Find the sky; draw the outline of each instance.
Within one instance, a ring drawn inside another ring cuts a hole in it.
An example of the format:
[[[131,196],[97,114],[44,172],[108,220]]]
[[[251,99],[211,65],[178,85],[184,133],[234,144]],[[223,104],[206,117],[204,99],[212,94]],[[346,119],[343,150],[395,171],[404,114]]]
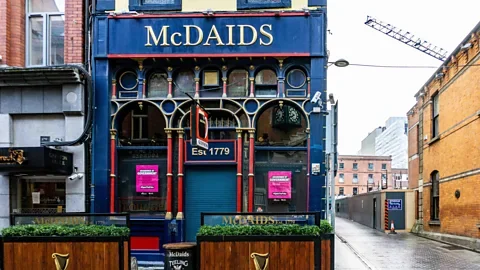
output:
[[[384,34],[364,24],[367,19],[367,15],[402,29],[447,51],[448,55],[455,50],[480,20],[480,0],[458,0],[454,1],[440,0],[329,0],[328,5],[328,28],[331,34],[327,34],[327,46],[330,53],[329,61],[333,62],[341,58],[345,59],[351,63],[360,64],[414,66],[440,66],[442,62]],[[351,66],[341,68],[331,65],[327,71],[327,93],[333,93],[339,104],[339,155],[356,154],[360,149],[362,140],[377,127],[384,126],[387,119],[393,116],[406,116],[407,111],[415,104],[415,95],[435,72],[436,68],[424,69],[409,69],[375,68]]]

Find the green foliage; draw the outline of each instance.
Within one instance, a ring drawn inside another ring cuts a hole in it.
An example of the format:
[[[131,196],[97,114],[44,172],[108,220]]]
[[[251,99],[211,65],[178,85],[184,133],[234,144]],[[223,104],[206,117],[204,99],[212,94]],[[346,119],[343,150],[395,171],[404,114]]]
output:
[[[302,235],[313,236],[318,236],[325,233],[329,233],[334,230],[328,222],[329,221],[322,220],[320,226],[312,225],[308,225],[302,226],[294,224],[263,225],[239,225],[219,226],[221,225],[211,226],[205,225],[200,227],[199,231],[196,235],[200,236],[245,236],[249,235],[266,236],[291,236],[293,235],[298,236]]]
[[[1,235],[8,237],[31,236],[83,236],[87,237],[104,236],[128,236],[130,232],[129,228],[125,227],[118,227],[114,225],[109,226],[91,225],[55,225],[49,224],[47,225],[18,225],[6,228],[1,231]]]

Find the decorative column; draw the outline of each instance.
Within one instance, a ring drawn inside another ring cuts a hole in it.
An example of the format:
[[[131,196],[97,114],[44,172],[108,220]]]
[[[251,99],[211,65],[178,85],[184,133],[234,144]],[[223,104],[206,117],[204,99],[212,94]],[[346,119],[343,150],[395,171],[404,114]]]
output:
[[[310,156],[310,148],[311,144],[310,139],[310,129],[308,128],[306,129],[307,141],[307,208],[307,213],[309,210],[309,203],[310,191],[309,193],[310,187],[310,173],[311,169]]]
[[[250,83],[250,97],[254,97],[254,77],[250,77],[249,79]]]
[[[223,92],[222,97],[225,98],[227,97],[227,78],[225,77],[222,78],[223,84]]]
[[[112,82],[112,99],[116,99],[117,98],[116,93],[116,79],[113,79]]]
[[[309,98],[311,94],[311,78],[309,77],[307,77],[307,98]]]
[[[284,79],[279,77],[278,79],[277,77],[277,97],[282,98],[285,96],[284,91]]]
[[[199,85],[200,80],[199,75],[200,77],[200,68],[201,67],[197,66],[195,68],[195,93],[194,98],[198,99],[199,97],[200,83]]]
[[[172,190],[173,164],[172,160],[173,158],[172,154],[173,152],[173,148],[172,131],[166,129],[165,131],[167,135],[167,175],[166,173],[167,179],[167,206],[165,219],[167,220],[171,220],[172,218]]]
[[[183,220],[184,216],[183,215],[183,182],[184,174],[183,176],[184,156],[184,131],[182,130],[178,130],[178,212],[176,218],[178,220]]]
[[[169,78],[167,79],[168,83],[168,93],[167,98],[172,98],[172,89],[173,79],[171,78]]]
[[[248,204],[248,210],[249,212],[253,212],[254,197],[254,147],[254,141],[255,129],[250,129],[249,132],[249,164],[248,185],[248,190],[249,194],[248,199],[249,203]]]
[[[114,129],[110,129],[111,140],[110,151],[110,162],[111,160],[110,168],[111,166],[110,171],[111,172],[110,177],[110,213],[115,213],[115,180],[116,176],[115,173],[116,153],[116,137],[117,131]]]
[[[236,151],[237,157],[236,155],[237,165],[237,212],[242,212],[242,189],[243,191],[242,184],[242,179],[243,181],[242,172],[242,166],[243,162],[242,157],[242,151],[243,147],[242,140],[242,130],[238,129],[236,130],[237,134],[237,147]]]
[[[142,94],[143,98],[146,98],[146,81],[145,79],[141,80],[143,81],[142,90]]]

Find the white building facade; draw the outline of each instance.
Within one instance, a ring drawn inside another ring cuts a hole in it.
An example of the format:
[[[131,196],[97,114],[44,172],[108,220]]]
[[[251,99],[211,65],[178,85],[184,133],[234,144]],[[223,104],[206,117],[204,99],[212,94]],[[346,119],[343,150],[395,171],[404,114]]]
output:
[[[392,168],[408,168],[408,125],[406,117],[390,117],[386,122],[386,126],[382,133],[375,137],[375,155],[384,156],[392,156]]]

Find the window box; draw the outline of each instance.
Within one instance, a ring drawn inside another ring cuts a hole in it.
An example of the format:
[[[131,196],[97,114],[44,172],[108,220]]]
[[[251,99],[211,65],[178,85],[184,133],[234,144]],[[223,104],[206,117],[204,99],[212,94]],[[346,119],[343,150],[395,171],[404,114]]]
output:
[[[182,6],[181,0],[129,0],[129,8],[131,11],[135,11],[152,10],[162,11],[181,10]]]
[[[291,0],[237,0],[237,9],[241,10],[244,9],[252,9],[259,8],[257,9],[268,8],[290,8],[291,6]]]

